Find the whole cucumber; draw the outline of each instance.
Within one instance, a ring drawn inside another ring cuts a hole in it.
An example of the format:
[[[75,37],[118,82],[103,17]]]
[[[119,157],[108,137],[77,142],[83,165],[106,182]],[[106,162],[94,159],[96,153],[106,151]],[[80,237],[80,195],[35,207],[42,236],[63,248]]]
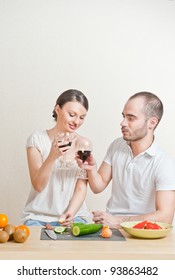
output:
[[[78,236],[90,234],[98,232],[101,228],[102,230],[103,225],[101,224],[85,224],[79,225],[81,224],[77,225],[79,224],[72,226],[71,231],[74,236]]]

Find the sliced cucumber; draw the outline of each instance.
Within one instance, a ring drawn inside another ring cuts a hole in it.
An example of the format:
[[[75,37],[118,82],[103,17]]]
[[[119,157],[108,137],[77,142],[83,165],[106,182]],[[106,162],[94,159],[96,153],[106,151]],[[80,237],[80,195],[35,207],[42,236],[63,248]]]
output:
[[[58,226],[54,228],[54,232],[61,234],[62,233],[66,231],[67,227],[59,226]]]

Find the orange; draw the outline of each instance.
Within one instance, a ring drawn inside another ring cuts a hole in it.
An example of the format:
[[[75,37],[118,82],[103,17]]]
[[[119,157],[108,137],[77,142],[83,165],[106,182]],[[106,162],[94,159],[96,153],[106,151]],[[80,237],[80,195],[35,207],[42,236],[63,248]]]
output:
[[[28,227],[24,225],[20,225],[16,227],[16,230],[21,229],[26,232],[28,236],[30,235],[30,231]]]
[[[1,215],[0,213],[0,228],[4,228],[8,223],[8,216],[6,214],[2,213]]]

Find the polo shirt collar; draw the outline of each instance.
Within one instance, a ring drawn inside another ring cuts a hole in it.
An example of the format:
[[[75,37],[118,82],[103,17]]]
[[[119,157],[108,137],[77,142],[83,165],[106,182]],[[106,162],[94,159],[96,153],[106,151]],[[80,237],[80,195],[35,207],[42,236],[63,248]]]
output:
[[[159,147],[157,141],[155,139],[155,135],[154,138],[153,142],[149,148],[140,154],[140,155],[147,154],[151,156],[154,156],[157,152],[159,148],[157,147]],[[130,152],[132,155],[132,150],[130,146],[130,142],[128,140],[127,143],[129,150],[130,148]]]
[[[155,141],[155,137],[154,136],[154,140],[152,144],[152,145],[144,152],[150,155],[151,156],[153,156],[157,153],[158,149],[158,144],[156,140]]]

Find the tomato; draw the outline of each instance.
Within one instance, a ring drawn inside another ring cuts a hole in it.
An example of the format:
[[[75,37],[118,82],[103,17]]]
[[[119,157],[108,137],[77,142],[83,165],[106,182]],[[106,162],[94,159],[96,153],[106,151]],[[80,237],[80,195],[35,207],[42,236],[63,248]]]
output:
[[[147,222],[147,224],[145,228],[148,229],[157,230],[158,229],[162,229],[158,224],[150,222]]]
[[[158,224],[151,222],[150,222],[145,221],[141,222],[137,224],[134,226],[133,227],[133,228],[140,229],[150,229],[155,230],[162,229]]]
[[[0,228],[4,228],[8,223],[8,216],[7,215],[2,213],[1,215],[0,213]]]
[[[24,225],[20,225],[16,227],[16,230],[21,229],[26,232],[28,236],[30,235],[30,231],[28,227]]]
[[[142,221],[144,222],[141,222],[137,224],[134,226],[133,227],[133,228],[140,229],[144,229],[147,223],[147,221]]]

